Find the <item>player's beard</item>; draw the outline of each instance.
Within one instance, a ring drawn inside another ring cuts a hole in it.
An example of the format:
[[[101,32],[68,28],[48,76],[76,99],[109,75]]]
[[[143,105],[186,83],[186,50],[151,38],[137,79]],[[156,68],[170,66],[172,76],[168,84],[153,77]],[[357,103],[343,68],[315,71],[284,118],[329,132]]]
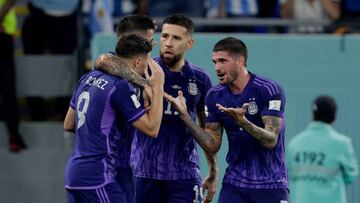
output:
[[[160,53],[160,56],[161,58],[167,66],[168,67],[172,67],[181,60],[182,56],[180,54],[176,55],[172,55],[174,56],[172,58],[166,57],[165,58],[164,53]]]
[[[220,83],[225,84],[230,84],[236,80],[239,76],[239,74],[235,69],[231,71],[227,74],[226,78],[227,76],[227,80],[225,77],[225,81],[220,81]]]

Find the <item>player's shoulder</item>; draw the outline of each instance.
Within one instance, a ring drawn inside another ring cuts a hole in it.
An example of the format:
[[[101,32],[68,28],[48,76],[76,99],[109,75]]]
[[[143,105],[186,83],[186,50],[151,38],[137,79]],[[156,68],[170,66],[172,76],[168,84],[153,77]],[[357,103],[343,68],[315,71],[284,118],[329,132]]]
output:
[[[195,77],[202,79],[210,79],[210,75],[208,71],[203,67],[186,60],[185,61],[185,66],[189,67],[188,68]]]
[[[223,94],[223,93],[225,86],[221,85],[222,84],[218,84],[214,86],[209,89],[207,95],[214,95]]]
[[[255,74],[251,74],[253,75],[253,83],[254,87],[270,94],[271,95],[283,94],[284,91],[281,85],[276,81],[267,77]]]

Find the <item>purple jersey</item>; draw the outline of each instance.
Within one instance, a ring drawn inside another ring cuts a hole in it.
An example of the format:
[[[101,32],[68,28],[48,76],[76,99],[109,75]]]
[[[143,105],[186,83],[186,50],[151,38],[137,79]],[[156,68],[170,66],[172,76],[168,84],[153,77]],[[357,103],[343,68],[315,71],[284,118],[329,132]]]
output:
[[[284,144],[285,120],[284,116],[285,100],[285,96],[282,88],[275,82],[257,75],[251,74],[251,78],[244,90],[241,94],[236,95],[232,93],[228,86],[224,86],[218,85],[209,90],[206,100],[206,105],[208,109],[206,123],[221,123],[227,133],[228,139],[229,147],[226,159],[228,164],[223,182],[233,185],[246,188],[270,189],[279,188],[288,188],[287,170],[285,166]],[[262,120],[262,116],[275,116],[283,118],[283,125],[280,132],[277,145],[271,150],[264,147],[252,136],[235,123],[233,118],[222,112],[217,109],[216,102],[226,107],[241,107],[245,103],[250,103],[245,117],[251,122],[260,127],[264,127]]]
[[[190,132],[180,118],[178,112],[172,107],[170,103],[164,100],[164,112],[160,130],[157,139],[150,138],[139,132],[135,135],[132,147],[131,162],[136,177],[149,178],[164,180],[176,180],[196,178],[200,180],[199,159],[197,151],[197,145]],[[185,98],[189,113],[194,121],[198,112],[203,112],[205,107],[204,101],[207,92],[211,87],[211,83],[209,75],[205,70],[187,61],[185,63],[182,72],[171,72],[160,58],[155,59],[163,69],[165,74],[165,78],[164,91],[175,97],[178,95],[178,91],[182,90]]]
[[[92,189],[101,187],[112,181],[115,175],[115,165],[118,154],[119,141],[129,132],[125,130],[134,121],[141,117],[145,113],[144,108],[138,100],[135,90],[126,80],[122,80],[101,71],[95,70],[83,76],[80,80],[70,102],[70,106],[76,111],[76,117],[75,136],[74,151],[67,164],[65,171],[65,187],[69,189]]]

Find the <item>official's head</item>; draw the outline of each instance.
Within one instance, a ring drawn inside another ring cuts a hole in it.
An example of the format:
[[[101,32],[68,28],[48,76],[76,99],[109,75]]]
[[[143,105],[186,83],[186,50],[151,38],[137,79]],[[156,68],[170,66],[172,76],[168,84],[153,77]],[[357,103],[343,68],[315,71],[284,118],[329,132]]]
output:
[[[337,107],[336,103],[333,97],[325,95],[323,95],[318,97],[317,97],[313,103],[312,104],[313,120],[315,121],[319,121],[324,122],[330,124],[334,122],[336,117]]]

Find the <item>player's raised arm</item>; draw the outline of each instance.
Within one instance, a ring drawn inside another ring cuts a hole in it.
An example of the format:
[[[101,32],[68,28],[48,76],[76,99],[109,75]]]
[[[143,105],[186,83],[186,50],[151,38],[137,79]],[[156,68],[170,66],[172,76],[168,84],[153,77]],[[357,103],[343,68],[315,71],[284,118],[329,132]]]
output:
[[[143,87],[148,84],[148,81],[144,78],[131,69],[127,67],[126,63],[117,56],[113,54],[107,53],[103,54],[102,54],[98,57],[97,58],[95,62],[95,68],[97,68],[103,70],[108,73],[127,80],[136,85],[139,86]]]
[[[148,63],[149,67],[153,73],[150,77],[145,70],[145,76],[150,82],[152,90],[152,94],[150,99],[151,103],[148,110],[146,114],[145,114],[139,119],[133,123],[133,126],[137,128],[144,133],[152,137],[156,137],[159,131],[163,113],[163,95],[164,73],[160,66],[149,56]]]

